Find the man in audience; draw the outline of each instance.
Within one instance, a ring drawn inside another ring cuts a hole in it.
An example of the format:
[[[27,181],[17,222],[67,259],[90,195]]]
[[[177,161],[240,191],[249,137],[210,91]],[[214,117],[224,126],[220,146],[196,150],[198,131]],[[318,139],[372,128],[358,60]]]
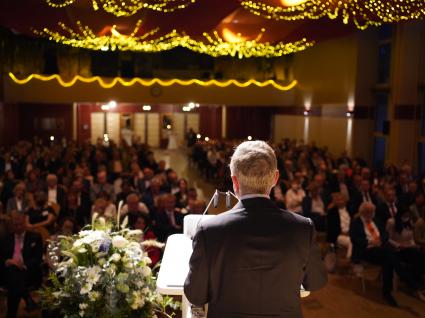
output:
[[[57,176],[54,174],[48,174],[46,178],[47,190],[46,188],[47,197],[48,197],[47,201],[50,206],[52,206],[55,211],[57,215],[66,208],[67,197],[66,192],[63,187],[59,186]]]
[[[384,202],[381,203],[377,205],[376,212],[376,217],[385,228],[388,219],[391,218],[395,217],[400,207],[399,206],[396,201],[396,193],[394,189],[390,187],[387,187],[384,191]]]
[[[369,202],[375,205],[377,204],[377,201],[374,195],[371,190],[370,183],[371,182],[367,179],[362,179],[358,191],[354,191],[350,201],[351,211],[355,212],[356,214],[358,210],[360,205],[364,202]]]
[[[41,268],[43,249],[42,240],[39,234],[27,231],[26,226],[25,215],[15,211],[11,215],[11,221],[12,233],[0,240],[0,273],[3,273],[3,280],[8,293],[8,297],[7,302],[8,308],[6,316],[8,318],[17,317],[20,300],[25,299],[27,311],[31,311],[37,307],[29,294],[29,287],[39,287],[42,279]]]
[[[128,223],[130,227],[133,227],[134,223],[139,215],[149,215],[149,210],[146,205],[142,202],[140,202],[140,198],[138,194],[134,193],[132,193],[127,196],[126,200],[126,204],[122,207],[121,212],[121,218],[128,217]]]
[[[350,229],[350,236],[353,248],[352,253],[352,263],[359,264],[362,260],[382,266],[383,272],[383,286],[382,290],[385,301],[392,306],[399,306],[392,295],[393,283],[393,273],[396,261],[394,251],[384,246],[388,238],[384,228],[375,217],[375,206],[370,202],[363,202],[359,208],[359,216],[353,219]]]
[[[176,209],[175,204],[175,196],[169,193],[160,196],[158,203],[158,208],[153,215],[153,219],[155,223],[155,227],[157,232],[156,235],[160,241],[165,242],[169,235],[177,233],[182,233],[183,227],[183,220],[184,216],[181,212]]]
[[[414,223],[415,222],[421,217],[425,217],[425,194],[420,192],[417,192],[415,196],[415,200],[413,204],[410,206],[410,210],[412,215],[412,219]]]
[[[111,200],[115,202],[115,194],[113,185],[107,182],[107,172],[104,170],[102,170],[97,173],[97,183],[96,183],[91,187],[90,198],[93,203],[97,198],[99,198],[100,193],[105,192],[109,195]]]
[[[328,241],[336,245],[341,246],[347,249],[346,257],[350,260],[352,253],[352,245],[349,232],[350,230],[351,217],[346,205],[346,199],[344,195],[340,193],[335,193],[333,197],[333,207],[327,211],[327,237]]]

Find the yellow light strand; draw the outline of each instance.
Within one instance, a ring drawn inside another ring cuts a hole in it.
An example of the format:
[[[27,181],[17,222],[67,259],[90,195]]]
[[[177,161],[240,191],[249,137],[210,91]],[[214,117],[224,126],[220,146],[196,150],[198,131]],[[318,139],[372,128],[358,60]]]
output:
[[[279,84],[273,80],[269,80],[262,82],[253,79],[243,82],[233,79],[225,81],[218,81],[214,79],[205,81],[197,79],[181,80],[183,79],[175,79],[165,80],[157,78],[146,80],[148,79],[135,78],[128,80],[118,77],[113,78],[110,82],[105,82],[100,76],[88,77],[83,77],[79,75],[74,76],[71,80],[67,81],[64,80],[57,74],[47,76],[38,74],[32,74],[22,79],[18,79],[13,73],[9,72],[9,76],[16,84],[23,85],[27,84],[33,80],[39,80],[45,82],[56,80],[62,87],[68,88],[74,86],[77,82],[88,83],[92,83],[97,82],[98,85],[105,89],[109,89],[118,84],[126,87],[130,87],[138,84],[142,86],[149,87],[156,84],[164,87],[168,87],[174,85],[186,86],[195,85],[206,87],[215,86],[223,88],[233,85],[240,88],[255,86],[262,88],[270,86],[281,91],[287,91],[293,88],[297,85],[297,81],[295,80],[285,86]]]
[[[419,19],[425,17],[425,1],[421,0],[351,0],[347,1],[337,0],[309,0],[301,4],[292,6],[277,6],[269,5],[263,2],[254,0],[241,0],[241,6],[254,14],[268,19],[285,20],[289,21],[307,19],[319,19],[326,16],[331,19],[341,18],[344,24],[348,24],[351,20],[356,27],[363,30],[370,26],[379,26],[385,23],[391,23],[415,19]]]
[[[131,16],[143,9],[147,9],[159,12],[168,13],[187,8],[190,5],[196,2],[196,0],[93,0],[92,3],[93,8],[96,12],[101,7],[105,11],[119,17],[126,17]],[[50,7],[57,8],[63,8],[72,4],[78,0],[61,0],[57,1],[51,0],[45,0]]]
[[[306,49],[314,45],[315,41],[309,41],[305,38],[298,41],[286,43],[282,42],[271,44],[268,42],[258,42],[261,36],[253,40],[243,40],[236,42],[225,42],[219,35],[217,31],[213,31],[213,36],[207,33],[202,34],[207,42],[194,39],[189,36],[184,34],[180,34],[175,30],[167,34],[156,39],[145,40],[160,30],[155,29],[146,33],[141,36],[134,36],[140,27],[139,20],[134,30],[130,35],[122,35],[113,27],[115,35],[110,35],[96,36],[90,28],[82,26],[80,21],[77,21],[79,32],[75,32],[63,23],[59,23],[60,27],[70,35],[65,35],[45,28],[41,31],[35,30],[34,33],[59,43],[76,47],[94,50],[113,50],[147,52],[159,52],[169,50],[179,46],[183,47],[198,53],[207,54],[214,57],[225,56],[229,56],[241,58],[258,57],[277,57],[301,51]]]

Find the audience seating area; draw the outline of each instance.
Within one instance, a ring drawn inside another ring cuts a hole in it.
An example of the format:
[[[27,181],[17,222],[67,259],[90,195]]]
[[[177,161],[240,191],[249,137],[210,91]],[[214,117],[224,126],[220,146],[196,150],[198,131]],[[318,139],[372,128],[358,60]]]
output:
[[[21,298],[25,301],[26,310],[31,311],[37,307],[29,293],[42,285],[49,272],[49,261],[45,251],[50,241],[57,239],[58,235],[70,235],[85,227],[95,213],[112,222],[116,220],[119,202],[123,201],[120,218],[128,218],[129,227],[142,230],[144,235],[141,239],[156,239],[164,243],[169,235],[182,232],[183,217],[190,213],[201,214],[207,204],[197,198],[197,189],[190,186],[195,180],[187,180],[161,160],[157,161],[152,150],[142,144],[116,146],[115,142],[78,145],[74,142],[44,144],[36,137],[32,142],[24,141],[0,152],[0,280],[2,299],[6,294],[9,317],[15,317]],[[363,159],[350,157],[344,153],[336,156],[323,147],[284,139],[281,143],[273,145],[277,155],[280,178],[270,196],[280,207],[310,218],[315,224],[326,267],[332,273],[342,261],[349,264],[351,274],[364,278],[363,264],[379,265],[384,299],[391,305],[396,306],[397,302],[392,296],[394,275],[424,302],[425,244],[425,176],[417,176],[408,162],[398,167],[391,164],[373,170]],[[218,140],[202,141],[188,135],[189,161],[198,168],[200,177],[212,183],[222,190],[232,190],[228,165],[233,149],[241,141],[228,141]],[[162,250],[152,247],[148,252],[154,266],[161,260]],[[21,251],[17,252],[10,244],[12,236],[21,240]]]

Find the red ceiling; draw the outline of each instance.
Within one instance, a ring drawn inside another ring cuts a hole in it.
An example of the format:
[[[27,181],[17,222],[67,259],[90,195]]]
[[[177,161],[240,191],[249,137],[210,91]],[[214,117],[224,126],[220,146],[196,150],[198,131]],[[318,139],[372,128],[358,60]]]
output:
[[[303,38],[318,41],[355,32],[356,28],[352,25],[345,25],[339,20],[332,20],[325,18],[319,20],[283,21],[268,20],[252,14],[241,7],[238,0],[198,0],[187,8],[169,13],[156,12],[149,10],[143,10],[130,17],[117,17],[102,10],[94,11],[91,0],[77,0],[72,4],[63,8],[53,8],[47,5],[45,0],[0,0],[0,25],[20,33],[34,36],[33,29],[41,30],[46,27],[52,30],[62,31],[57,22],[62,22],[77,31],[76,22],[81,21],[83,25],[87,25],[97,34],[115,24],[119,32],[124,35],[132,32],[138,20],[143,20],[142,26],[138,34],[142,34],[156,28],[161,30],[152,37],[165,34],[175,29],[181,33],[185,33],[194,37],[201,37],[204,32],[211,32],[216,30],[221,34],[221,30],[225,27],[234,33],[239,33],[248,39],[256,38],[262,28],[267,29],[260,41],[275,43],[281,41],[286,42],[299,40]]]

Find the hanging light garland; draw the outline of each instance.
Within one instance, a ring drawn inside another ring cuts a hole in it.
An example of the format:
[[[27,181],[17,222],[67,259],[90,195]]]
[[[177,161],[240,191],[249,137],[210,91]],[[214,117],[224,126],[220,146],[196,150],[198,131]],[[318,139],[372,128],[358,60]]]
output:
[[[165,35],[155,39],[148,39],[159,30],[155,29],[141,36],[136,35],[140,29],[141,21],[139,20],[133,32],[129,35],[122,35],[116,30],[116,26],[111,27],[111,35],[106,35],[98,36],[88,27],[82,25],[80,21],[77,21],[78,33],[61,22],[58,24],[67,35],[45,28],[41,31],[33,31],[38,35],[63,44],[86,49],[107,51],[112,50],[146,52],[157,52],[169,50],[179,46],[184,47],[193,51],[210,55],[214,57],[225,56],[240,57],[276,57],[301,51],[314,45],[314,41],[309,41],[304,38],[298,41],[286,43],[280,42],[276,44],[271,44],[268,42],[258,42],[265,30],[263,29],[257,38],[250,40],[241,39],[235,42],[225,42],[215,30],[212,36],[204,32],[204,41],[194,39],[187,35],[179,33],[175,30]]]
[[[340,16],[346,25],[351,21],[360,29],[364,29],[370,26],[378,26],[384,23],[389,23],[421,18],[425,16],[425,1],[421,0],[348,0],[344,1],[340,0],[307,0],[295,5],[281,5],[283,6],[270,5],[262,1],[250,0],[242,0],[240,5],[254,14],[268,19],[285,20],[318,19],[326,16],[331,19],[335,19]]]
[[[78,82],[85,83],[96,83],[101,87],[105,89],[110,89],[119,84],[126,87],[131,87],[137,84],[142,86],[149,87],[155,85],[159,85],[163,87],[167,87],[176,85],[185,86],[195,85],[205,87],[213,86],[214,87],[225,88],[233,85],[240,88],[244,88],[252,86],[256,86],[260,88],[270,87],[282,91],[287,91],[293,88],[297,85],[297,81],[293,80],[285,86],[273,80],[269,80],[262,82],[257,81],[253,79],[244,82],[233,79],[223,81],[219,81],[214,79],[205,81],[197,79],[187,79],[189,80],[175,79],[164,80],[159,78],[149,79],[135,78],[128,80],[117,76],[110,81],[105,81],[100,76],[87,77],[83,77],[79,75],[68,81],[64,80],[57,74],[50,75],[32,74],[19,80],[13,73],[9,72],[9,76],[13,82],[20,85],[24,85],[36,80],[44,82],[47,82],[56,80],[61,86],[66,88],[71,87]]]
[[[107,12],[119,17],[126,17],[131,16],[143,9],[147,9],[160,12],[168,13],[183,9],[196,2],[196,0],[92,0],[93,9],[97,11],[100,7]],[[78,0],[61,0],[57,1],[53,0],[45,0],[48,5],[55,8],[62,8],[71,5]]]

